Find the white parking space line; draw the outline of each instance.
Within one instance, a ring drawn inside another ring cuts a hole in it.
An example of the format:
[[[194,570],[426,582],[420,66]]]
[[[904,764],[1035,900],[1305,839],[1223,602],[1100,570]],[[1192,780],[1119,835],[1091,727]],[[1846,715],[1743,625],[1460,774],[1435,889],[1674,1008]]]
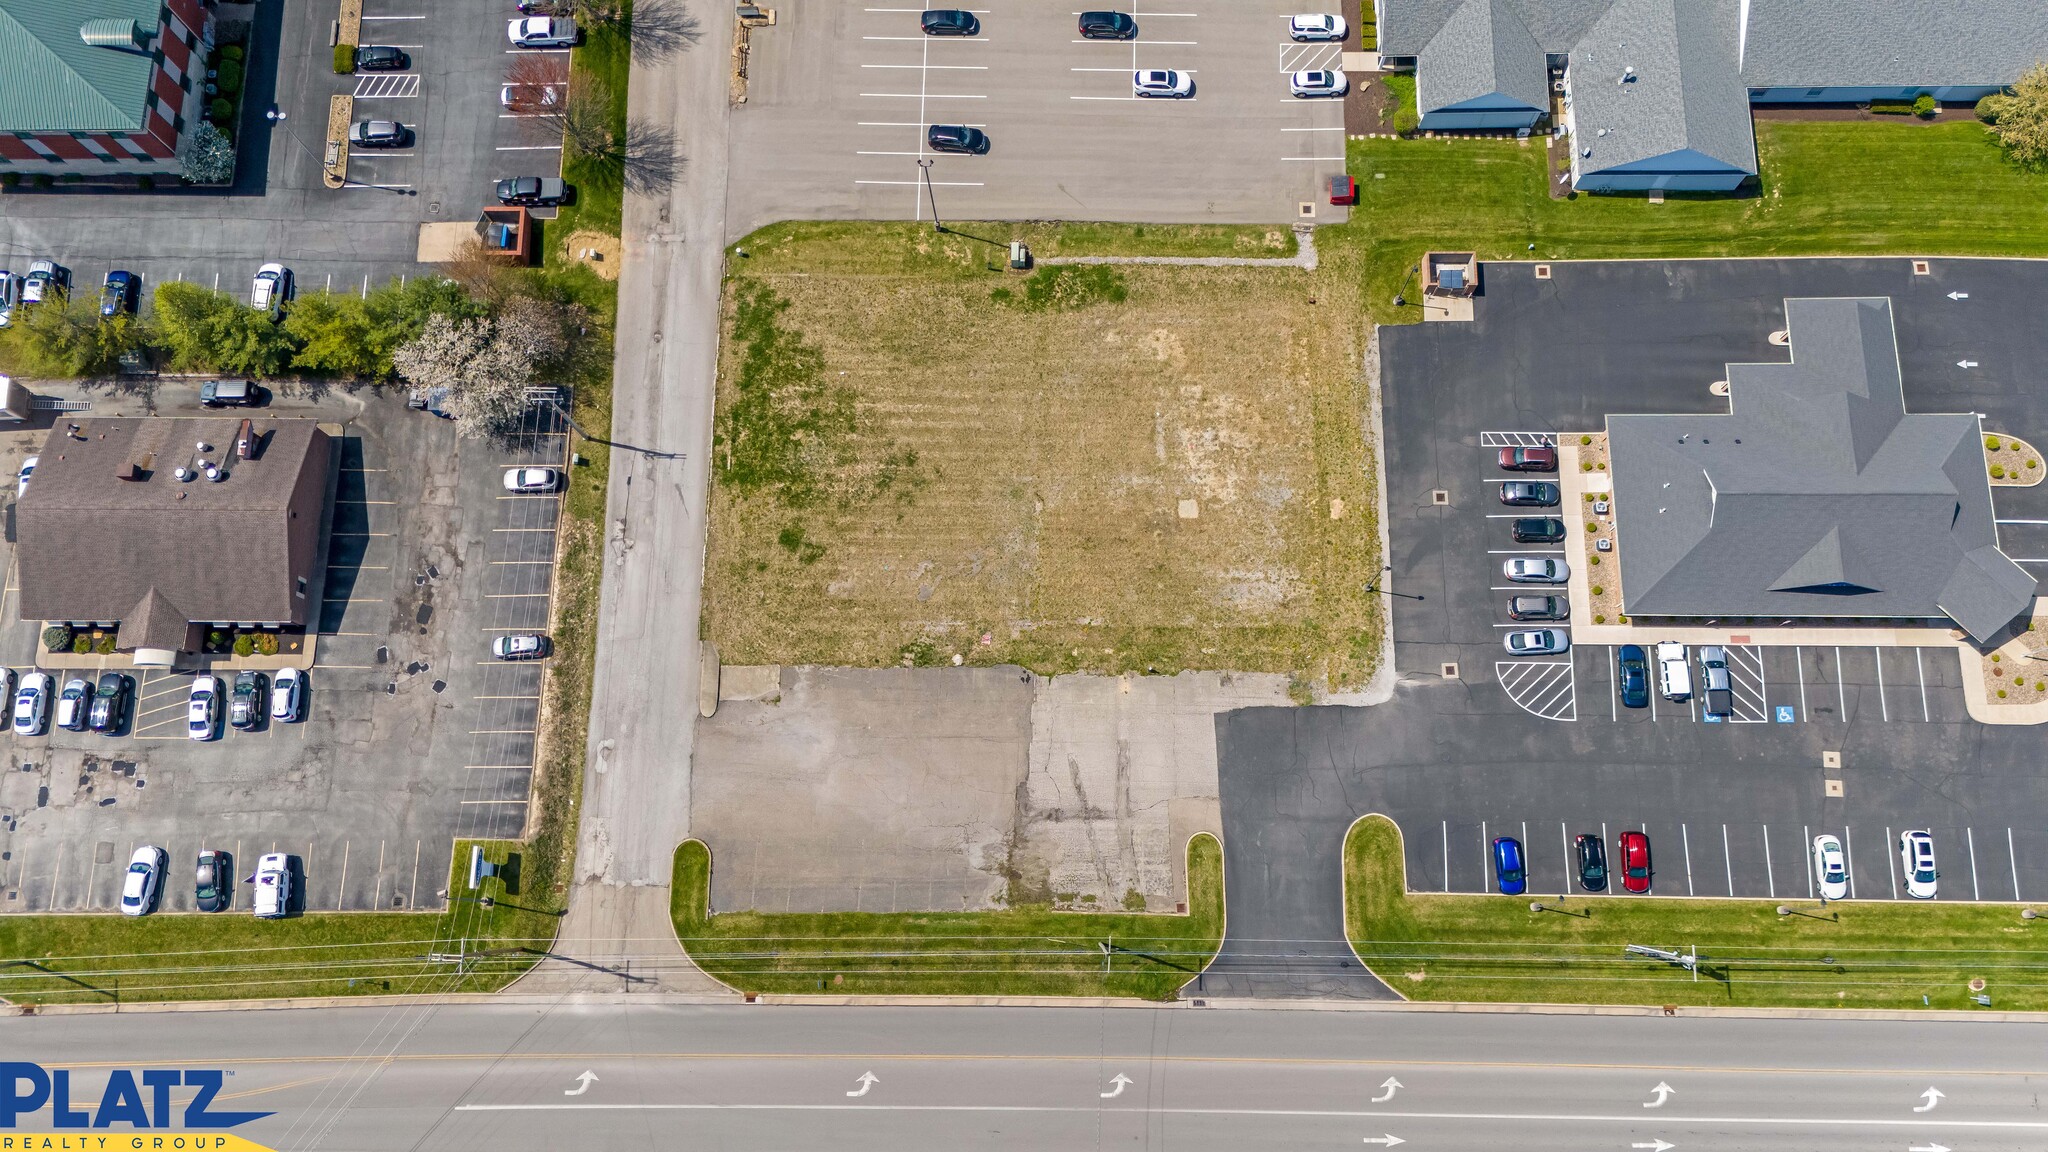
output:
[[[1845,685],[1840,647],[1836,646],[1834,650],[1837,660],[1836,676],[1838,688],[1839,717],[1844,723],[1848,722],[1846,708]]]
[[[1572,881],[1574,868],[1569,835],[1565,824],[1560,821],[1560,835],[1561,847],[1565,868],[1565,881],[1568,887]]]
[[[1973,900],[1981,900],[1981,890],[1979,886],[1979,878],[1974,846],[1974,836],[1973,829],[1966,827],[1966,839],[1972,874]]]
[[[1775,899],[1775,881],[1769,840],[1768,825],[1762,825],[1767,872],[1767,892],[1769,897]]]
[[[1486,821],[1482,820],[1479,841],[1482,852],[1481,887],[1482,892],[1486,890],[1491,866],[1489,840]]]
[[[1795,646],[1796,669],[1798,677],[1801,721],[1806,722],[1809,718],[1803,672],[1803,646]]]
[[[1732,855],[1730,850],[1728,828],[1725,822],[1722,826],[1724,845],[1724,867],[1726,871],[1728,880],[1728,896],[1733,897],[1735,893],[1732,872]]]
[[[2016,854],[2012,829],[2008,826],[2007,831],[2008,841],[2009,863],[2013,880],[2014,898],[2015,903],[2021,901],[2018,880],[2018,872],[2016,858]]]
[[[859,66],[864,69],[913,70],[988,70],[988,66],[970,65],[933,65],[927,64],[863,64]],[[1124,69],[1114,69],[1119,72]]]
[[[1279,130],[1285,132],[1342,132],[1346,129],[1342,126],[1334,126],[1332,127],[1284,127]]]
[[[936,99],[987,99],[985,95],[970,94],[910,93],[861,92],[859,96],[873,98]]]
[[[1339,156],[1312,157],[1280,157],[1282,161],[1339,162],[1344,161],[1347,157]]]
[[[1601,824],[1601,836],[1603,854],[1609,841],[1608,826],[1604,820]],[[1613,886],[1610,875],[1609,882],[1603,890],[1606,895],[1614,895]]]
[[[1853,865],[1853,828],[1845,825],[1844,834],[1845,855],[1847,862],[1849,893],[1851,899],[1856,898],[1855,877],[1855,869]]]
[[[1873,645],[1873,656],[1876,663],[1876,671],[1877,685],[1880,697],[1881,716],[1885,721],[1889,721],[1888,705],[1885,699],[1884,679],[1882,672],[1881,649]]]
[[[1931,721],[1931,712],[1929,707],[1921,649],[1917,647],[1914,650],[1917,670],[1920,683],[1920,691],[1923,707],[1923,721]]]
[[[1891,827],[1887,826],[1885,832],[1885,853],[1891,878],[1892,898],[1898,899],[1897,857],[1893,850],[1896,843]]]
[[[1693,872],[1690,856],[1688,825],[1681,823],[1682,842],[1686,871],[1688,895],[1695,895],[1694,887]]]
[[[1815,895],[1815,880],[1813,872],[1812,845],[1812,836],[1810,826],[1802,826],[1801,854],[1805,857],[1807,866],[1806,871],[1808,890],[1808,895],[1811,900]]]
[[[1449,879],[1449,860],[1448,823],[1447,819],[1442,822],[1443,854],[1443,891],[1448,892],[1450,888]]]
[[[923,153],[909,151],[857,150],[855,155],[880,156],[919,156]]]
[[[511,146],[499,146],[494,150],[501,151],[558,150],[562,148],[561,144],[543,144],[539,145]]]
[[[914,180],[854,180],[857,185],[906,185],[922,186],[922,182]],[[963,182],[931,181],[932,186],[961,187],[978,187],[985,186],[983,182]]]

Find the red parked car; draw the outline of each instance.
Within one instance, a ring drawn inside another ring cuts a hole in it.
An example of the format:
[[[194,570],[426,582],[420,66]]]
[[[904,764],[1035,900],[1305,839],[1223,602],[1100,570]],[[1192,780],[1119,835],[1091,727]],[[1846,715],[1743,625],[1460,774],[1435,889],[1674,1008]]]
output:
[[[1557,470],[1557,451],[1551,447],[1511,447],[1498,449],[1498,467],[1504,470],[1547,472]]]
[[[1649,840],[1644,832],[1631,830],[1622,832],[1619,838],[1623,885],[1628,892],[1642,894],[1650,891],[1652,873]]]

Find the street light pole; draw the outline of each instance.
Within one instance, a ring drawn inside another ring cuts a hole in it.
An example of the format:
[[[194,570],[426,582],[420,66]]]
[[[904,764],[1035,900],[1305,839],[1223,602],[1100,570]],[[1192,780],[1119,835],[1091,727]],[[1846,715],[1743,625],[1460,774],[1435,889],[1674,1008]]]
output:
[[[920,158],[917,162],[930,205],[935,233],[943,233],[947,231],[940,220],[933,187],[930,177],[930,169],[934,161],[930,158]]]

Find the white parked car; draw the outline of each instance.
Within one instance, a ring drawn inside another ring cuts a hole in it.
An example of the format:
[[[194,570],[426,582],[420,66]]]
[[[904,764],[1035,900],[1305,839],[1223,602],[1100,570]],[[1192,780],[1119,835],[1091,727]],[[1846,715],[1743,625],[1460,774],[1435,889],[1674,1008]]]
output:
[[[1937,894],[1938,873],[1936,865],[1933,841],[1928,830],[1906,830],[1899,835],[1899,848],[1901,864],[1904,874],[1907,894],[1914,899],[1933,899]]]
[[[39,463],[40,455],[32,455],[25,460],[18,473],[17,486],[17,500],[24,496],[32,474]]]
[[[23,285],[20,300],[21,304],[33,304],[61,297],[68,291],[69,279],[69,270],[51,260],[33,260]]]
[[[120,907],[122,914],[130,916],[143,916],[153,910],[160,893],[163,872],[167,858],[163,848],[146,844],[135,851],[123,881]]]
[[[579,33],[574,21],[565,17],[533,16],[510,20],[508,27],[508,41],[513,47],[547,49],[572,47],[578,43]]]
[[[82,731],[87,727],[90,706],[94,697],[94,689],[92,683],[82,677],[74,677],[66,682],[56,706],[56,722],[58,726],[70,731]]]
[[[216,739],[220,735],[221,701],[224,689],[221,678],[210,674],[195,675],[188,694],[188,737],[196,741],[208,741]]]
[[[1305,70],[1292,73],[1290,77],[1290,92],[1296,98],[1340,97],[1348,93],[1348,79],[1343,72],[1334,70]]]
[[[1503,562],[1503,574],[1510,582],[1563,584],[1568,582],[1570,575],[1569,566],[1564,560],[1552,557],[1516,557]]]
[[[1828,900],[1842,900],[1848,897],[1848,877],[1846,859],[1840,839],[1830,834],[1814,836],[1812,847],[1814,873],[1821,898]]]
[[[492,655],[498,659],[511,661],[545,659],[551,652],[551,642],[547,636],[538,634],[513,634],[497,637],[491,644]]]
[[[253,281],[250,299],[251,306],[276,318],[289,297],[292,278],[290,270],[281,264],[273,262],[261,266]]]
[[[504,473],[503,486],[508,493],[554,493],[559,483],[559,474],[556,469],[541,467],[511,468]]]
[[[11,326],[15,309],[20,300],[22,285],[20,277],[7,270],[0,270],[0,329]]]
[[[1140,98],[1185,98],[1193,95],[1194,85],[1191,74],[1175,70],[1149,69],[1135,72],[1133,78],[1133,95]]]
[[[1568,633],[1559,629],[1530,629],[1509,631],[1503,639],[1503,645],[1508,654],[1516,656],[1563,653],[1569,650],[1570,644]]]
[[[288,854],[270,853],[260,857],[253,877],[254,891],[252,909],[256,918],[282,918],[289,912],[291,900],[291,874]]]
[[[1339,41],[1346,39],[1348,30],[1346,22],[1341,16],[1325,14],[1303,14],[1290,17],[1289,32],[1292,40],[1299,42]]]
[[[1667,699],[1675,702],[1689,700],[1692,695],[1691,675],[1685,644],[1668,641],[1659,643],[1654,647],[1658,667],[1661,693]]]
[[[38,671],[33,671],[23,676],[18,690],[15,695],[12,723],[14,733],[19,736],[40,736],[48,731],[51,713],[54,682],[48,674]]]
[[[303,717],[305,685],[305,675],[300,669],[288,667],[277,670],[271,685],[270,714],[273,719],[284,722],[297,722]]]

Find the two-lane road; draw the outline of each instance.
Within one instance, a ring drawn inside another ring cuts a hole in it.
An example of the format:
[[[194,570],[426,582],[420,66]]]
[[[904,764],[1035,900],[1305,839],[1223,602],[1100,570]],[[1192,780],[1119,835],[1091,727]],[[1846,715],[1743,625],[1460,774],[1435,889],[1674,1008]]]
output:
[[[1371,1013],[1220,1009],[917,1009],[676,1005],[642,997],[629,1004],[519,1004],[326,1011],[54,1017],[7,1022],[10,1052],[74,1070],[73,1098],[96,1099],[110,1067],[158,1064],[229,1069],[227,1107],[275,1112],[241,1133],[279,1150],[630,1148],[1038,1149],[1122,1146],[1210,1149],[1411,1147],[1417,1149],[1926,1150],[1990,1152],[2048,1147],[2040,1090],[2048,1075],[2048,1025],[1993,1021],[1770,1020],[1412,1012]],[[24,1118],[23,1130],[47,1129],[47,1115]]]

